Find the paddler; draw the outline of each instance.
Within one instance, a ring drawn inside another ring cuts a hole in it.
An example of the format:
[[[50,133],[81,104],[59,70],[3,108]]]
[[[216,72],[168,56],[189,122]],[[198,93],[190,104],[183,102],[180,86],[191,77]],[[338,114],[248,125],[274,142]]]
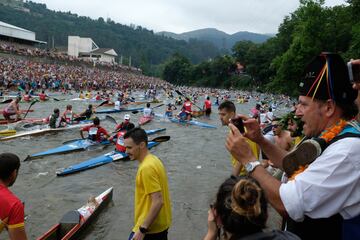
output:
[[[40,101],[47,101],[48,99],[48,97],[45,93],[43,89],[42,92],[39,94],[38,94]]]
[[[83,92],[84,91],[80,91],[79,97],[80,99],[84,99],[85,98]]]
[[[49,124],[50,128],[60,128],[65,126],[66,125],[66,121],[65,123],[60,116],[60,112],[58,108],[55,108],[52,115],[49,118]]]
[[[114,109],[119,110],[120,110],[121,107],[122,97],[119,96],[117,99],[117,101],[115,101]]]
[[[154,113],[151,107],[150,108],[150,103],[147,103],[145,108],[143,110],[143,117],[146,118],[152,118],[154,114]]]
[[[81,137],[84,139],[83,131],[84,133],[84,131],[88,132],[88,139],[99,142],[103,141],[109,138],[110,137],[108,133],[104,128],[100,126],[100,119],[97,117],[95,117],[93,121],[93,124],[91,125],[86,126],[81,129],[80,132]]]
[[[32,99],[32,98],[28,91],[27,90],[23,96],[23,100],[26,102],[30,102]]]
[[[97,92],[96,97],[95,95],[95,100],[98,101],[100,101],[102,98],[101,94],[99,93],[101,92]]]
[[[21,113],[19,109],[19,103],[21,99],[22,98],[18,96],[18,97],[13,100],[5,107],[3,111],[3,115],[6,121],[7,120],[13,120],[9,117],[16,114],[16,121],[20,119],[21,119]]]
[[[135,126],[134,124],[130,122],[130,115],[128,114],[127,113],[124,117],[124,122],[123,122],[117,126],[116,131],[118,131],[116,135],[109,138],[110,143],[111,142],[115,139],[116,139],[116,150],[120,152],[125,152],[126,150],[126,149],[124,145],[124,136],[126,132],[134,128],[135,128]]]
[[[116,126],[115,131],[121,131],[125,130],[129,131],[127,130],[134,128],[135,126],[134,124],[130,122],[130,114],[125,114],[124,119],[124,121]]]
[[[94,111],[92,104],[89,104],[87,109],[82,113],[81,112],[80,116],[84,116],[87,118],[85,119],[90,119],[93,113],[95,113],[95,109]]]
[[[212,103],[209,96],[207,96],[206,100],[205,100],[203,108],[205,110],[205,114],[208,118],[210,116],[211,112]]]
[[[73,119],[78,117],[78,115],[73,112],[72,109],[72,105],[67,105],[66,108],[67,109],[63,112],[62,117],[63,121],[67,123],[71,123],[73,120]]]
[[[191,120],[192,106],[192,104],[189,97],[187,97],[186,96],[185,101],[183,105],[183,109],[184,108],[187,115],[187,119],[188,121]]]
[[[175,106],[170,103],[169,103],[166,108],[165,115],[167,117],[172,117],[173,115],[173,110],[177,110],[176,106]]]

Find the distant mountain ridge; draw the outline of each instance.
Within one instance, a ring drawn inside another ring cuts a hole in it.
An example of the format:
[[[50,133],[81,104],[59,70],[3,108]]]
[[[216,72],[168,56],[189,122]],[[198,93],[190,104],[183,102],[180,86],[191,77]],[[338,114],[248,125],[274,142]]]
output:
[[[228,34],[222,31],[220,31],[214,28],[204,28],[206,29],[201,29],[183,33],[179,34],[163,31],[156,34],[169,37],[179,40],[183,40],[188,41],[191,39],[195,39],[203,41],[207,41],[212,43],[220,49],[226,49],[230,50],[234,45],[238,41],[246,40],[251,41],[255,43],[260,43],[264,42],[274,35],[268,34],[264,34],[254,33],[246,31],[240,31],[236,33],[232,34]]]

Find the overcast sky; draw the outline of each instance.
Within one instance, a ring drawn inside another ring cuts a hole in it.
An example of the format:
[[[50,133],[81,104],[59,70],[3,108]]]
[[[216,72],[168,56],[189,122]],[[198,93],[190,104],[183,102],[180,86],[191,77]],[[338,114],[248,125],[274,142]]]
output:
[[[294,11],[299,5],[299,0],[125,0],[31,0],[33,1],[46,4],[49,9],[75,13],[82,16],[88,16],[94,19],[101,17],[105,19],[110,18],[116,22],[128,25],[132,24],[139,25],[155,32],[164,31],[179,33],[205,28],[216,28],[230,34],[240,31],[247,31],[261,33],[276,33],[279,25],[282,21],[284,17]],[[331,6],[345,4],[345,0],[326,0],[326,5]]]

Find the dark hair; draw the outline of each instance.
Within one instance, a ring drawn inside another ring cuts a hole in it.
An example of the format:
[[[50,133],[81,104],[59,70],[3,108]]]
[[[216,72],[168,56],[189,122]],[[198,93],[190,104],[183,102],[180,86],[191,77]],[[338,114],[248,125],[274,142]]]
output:
[[[228,178],[219,188],[214,206],[215,210],[223,225],[224,230],[232,234],[232,239],[235,239],[262,231],[266,227],[267,213],[267,202],[264,193],[259,184],[255,179],[247,176]]]
[[[89,104],[88,107],[88,109],[92,109],[92,104]]]
[[[96,116],[93,120],[93,124],[95,125],[99,125],[100,123],[100,119],[97,117]]]
[[[0,178],[3,182],[4,181],[8,180],[10,176],[14,170],[18,170],[20,166],[20,160],[18,156],[14,154],[10,153],[4,153],[0,154]]]
[[[60,112],[58,108],[55,108],[53,112],[55,113],[59,113]]]
[[[210,98],[211,97],[207,96],[207,100],[210,100]]]
[[[150,103],[147,103],[146,106],[148,109],[150,107]]]
[[[144,129],[137,127],[130,130],[124,135],[124,139],[131,138],[135,143],[135,144],[139,145],[141,142],[145,142],[145,143],[147,147],[148,142],[148,138],[147,134]]]
[[[220,110],[224,109],[231,112],[236,112],[236,108],[233,102],[229,101],[225,101],[223,102],[219,105],[218,110]]]

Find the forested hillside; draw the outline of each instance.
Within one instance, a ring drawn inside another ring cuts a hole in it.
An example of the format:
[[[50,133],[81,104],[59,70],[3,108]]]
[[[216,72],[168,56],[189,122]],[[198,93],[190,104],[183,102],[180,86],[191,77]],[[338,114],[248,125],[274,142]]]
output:
[[[0,21],[2,21],[36,32],[37,39],[48,42],[51,47],[54,38],[55,47],[63,46],[67,46],[67,39],[68,35],[75,35],[83,37],[91,37],[101,48],[113,48],[118,54],[123,56],[126,64],[131,55],[132,65],[143,69],[146,74],[155,74],[156,66],[163,62],[176,52],[180,52],[189,59],[193,63],[198,63],[204,60],[214,57],[220,53],[218,49],[213,45],[207,42],[194,40],[187,42],[157,35],[152,31],[146,29],[139,26],[128,26],[117,23],[110,19],[106,20],[102,18],[96,20],[68,12],[58,12],[47,9],[46,5],[30,2],[24,2],[23,7],[29,9],[30,13],[11,6],[0,5]]]
[[[185,55],[176,54],[166,64],[163,76],[166,80],[179,84],[191,84],[217,87],[256,88],[261,91],[277,92],[295,95],[298,83],[306,64],[316,55],[324,51],[340,53],[347,62],[351,58],[360,58],[360,0],[348,0],[346,5],[331,7],[326,7],[323,0],[300,0],[300,7],[284,19],[279,28],[276,36],[261,44],[245,41],[238,42],[233,48],[232,55],[218,57],[210,61],[206,61],[194,66]],[[246,74],[237,74],[235,70],[237,61],[244,65]]]

